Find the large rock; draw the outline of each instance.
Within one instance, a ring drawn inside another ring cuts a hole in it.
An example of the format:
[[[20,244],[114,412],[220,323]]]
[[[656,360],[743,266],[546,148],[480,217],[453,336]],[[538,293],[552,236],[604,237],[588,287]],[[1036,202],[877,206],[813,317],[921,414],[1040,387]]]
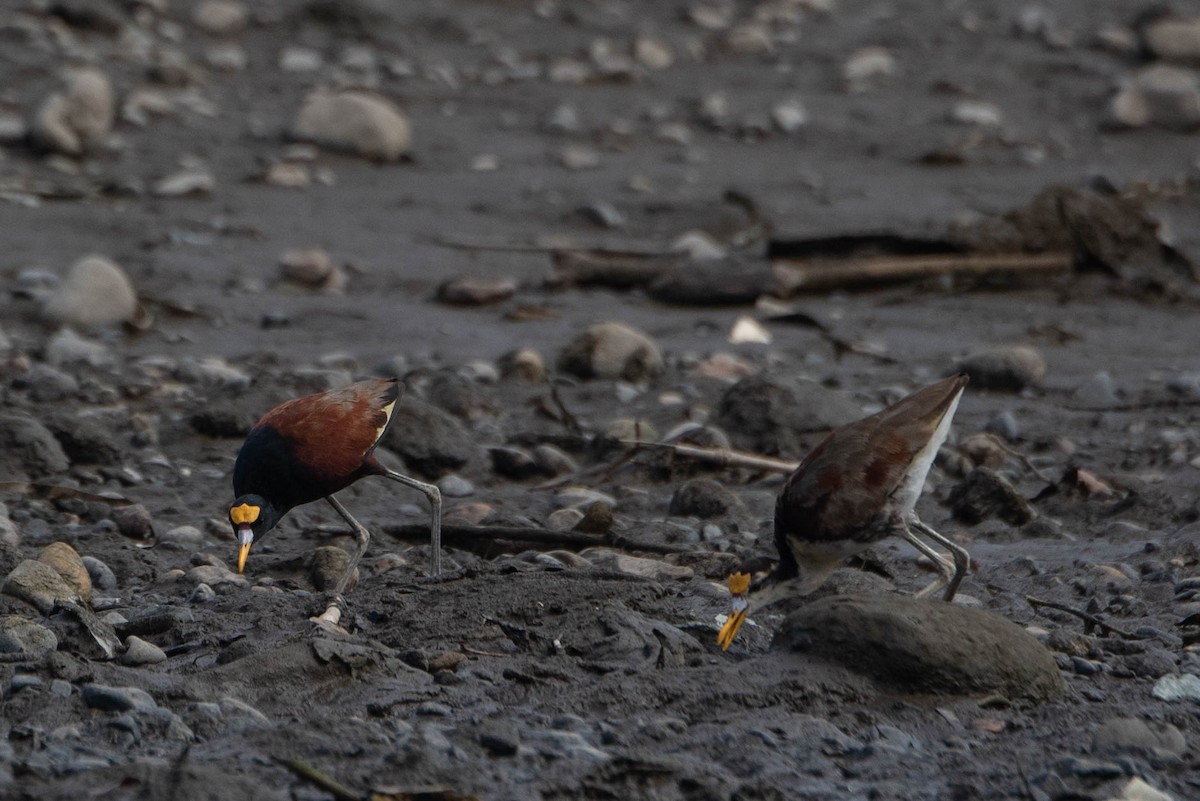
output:
[[[56,321],[71,325],[104,325],[125,322],[135,318],[138,307],[136,293],[129,279],[120,266],[103,256],[90,255],[81,259],[72,266],[60,288],[48,300],[45,309],[46,314]]]
[[[941,694],[999,693],[1014,699],[1046,700],[1062,694],[1064,684],[1051,654],[1031,635],[1012,622],[989,611],[937,601],[885,594],[833,596],[806,605],[789,616],[774,639],[775,646],[810,654],[870,676],[901,691]]]
[[[40,561],[24,560],[8,576],[3,586],[3,593],[28,601],[44,614],[49,614],[59,602],[76,602],[80,600],[77,591],[51,566]]]
[[[478,451],[476,440],[453,416],[407,393],[400,401],[393,421],[383,443],[385,447],[402,455],[408,467],[429,478],[436,478],[467,463]]]
[[[1167,722],[1146,720],[1138,718],[1111,718],[1104,721],[1093,733],[1092,752],[1102,755],[1112,755],[1129,754],[1146,756],[1156,760],[1165,760],[1179,759],[1186,753],[1188,746],[1185,736],[1177,727]]]
[[[310,94],[305,100],[294,122],[292,133],[297,139],[308,140],[329,148],[346,151],[379,161],[394,161],[406,153],[410,146],[410,130],[407,118],[391,101],[376,95],[360,91],[335,91],[319,90]]]
[[[862,411],[847,395],[810,381],[758,375],[743,379],[726,390],[718,403],[716,423],[727,432],[737,447],[761,453],[803,456],[805,435],[834,428],[862,417]]]
[[[63,473],[69,466],[69,461],[61,446],[50,431],[37,420],[24,413],[0,414],[0,474],[11,475],[24,475],[37,478]]]
[[[29,619],[16,615],[10,615],[0,619],[0,653],[13,653],[38,654],[56,650],[58,645],[57,637],[51,630]]]
[[[1121,86],[1110,102],[1108,112],[1108,124],[1120,128],[1136,128],[1151,124],[1174,130],[1189,131],[1200,127],[1200,79],[1193,70],[1166,64],[1154,64],[1142,69]]]
[[[104,73],[92,68],[80,68],[67,73],[63,89],[50,95],[41,105],[34,118],[31,132],[35,142],[46,149],[73,156],[80,155],[102,143],[112,130],[115,114],[115,104],[112,84]]]
[[[557,361],[558,369],[583,378],[618,379],[635,382],[654,378],[663,372],[664,366],[659,348],[651,338],[643,332],[621,323],[606,322],[593,325],[570,341],[561,351]]]
[[[36,560],[52,567],[73,590],[76,595],[85,602],[90,602],[93,590],[90,574],[79,554],[66,542],[53,542],[45,547]]]

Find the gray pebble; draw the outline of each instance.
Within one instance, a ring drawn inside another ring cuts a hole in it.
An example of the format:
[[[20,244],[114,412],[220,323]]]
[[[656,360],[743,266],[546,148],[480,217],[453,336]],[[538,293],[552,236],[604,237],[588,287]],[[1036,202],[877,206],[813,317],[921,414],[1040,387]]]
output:
[[[212,587],[205,583],[199,583],[193,591],[189,599],[190,603],[209,603],[216,599],[216,594]]]
[[[1081,675],[1094,675],[1102,672],[1102,666],[1095,662],[1079,656],[1071,656],[1071,665],[1074,671]]]
[[[83,689],[83,700],[87,706],[106,711],[147,711],[156,709],[157,705],[152,696],[144,690],[136,687],[117,687],[92,683],[87,685]]]
[[[1076,403],[1083,406],[1093,408],[1101,408],[1117,404],[1119,399],[1115,383],[1111,375],[1106,371],[1101,370],[1094,374],[1074,390],[1073,397]]]
[[[135,666],[160,663],[168,659],[165,653],[160,647],[135,636],[130,636],[125,640],[126,649],[119,659],[122,665]]]
[[[58,638],[51,629],[19,615],[10,615],[0,619],[0,653],[19,653],[38,654],[55,651],[58,646]]]
[[[1003,410],[985,422],[984,431],[996,435],[1010,442],[1017,442],[1021,437],[1021,428],[1012,410]]]
[[[723,517],[736,510],[743,509],[743,504],[738,496],[716,480],[705,478],[697,478],[687,481],[678,487],[671,499],[668,511],[670,515],[682,517],[697,517],[704,519]]]
[[[115,574],[107,564],[98,558],[90,556],[83,556],[82,561],[91,579],[93,586],[97,589],[109,591],[116,589],[118,583]]]
[[[995,346],[971,353],[957,363],[954,369],[968,374],[974,387],[1018,392],[1028,386],[1037,385],[1045,375],[1047,367],[1044,359],[1036,349],[1022,345],[1008,346]]]
[[[1152,690],[1152,694],[1155,698],[1171,703],[1186,701],[1194,703],[1200,703],[1200,677],[1191,673],[1165,675],[1157,681]]]
[[[474,494],[475,490],[474,486],[468,481],[457,475],[451,474],[440,479],[437,484],[443,496],[453,498],[468,497]]]
[[[1176,726],[1165,722],[1124,717],[1107,719],[1093,733],[1092,752],[1099,754],[1143,754],[1158,759],[1182,757],[1187,750],[1188,745],[1185,736]]]

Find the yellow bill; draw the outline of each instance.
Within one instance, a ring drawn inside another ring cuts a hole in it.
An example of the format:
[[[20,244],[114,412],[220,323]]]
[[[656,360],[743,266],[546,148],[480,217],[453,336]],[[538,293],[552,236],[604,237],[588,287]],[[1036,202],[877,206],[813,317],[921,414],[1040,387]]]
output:
[[[747,573],[733,573],[728,580],[728,587],[732,596],[732,609],[718,634],[717,642],[723,651],[728,649],[732,643],[737,633],[746,620],[749,606],[746,596],[751,583],[751,575]]]

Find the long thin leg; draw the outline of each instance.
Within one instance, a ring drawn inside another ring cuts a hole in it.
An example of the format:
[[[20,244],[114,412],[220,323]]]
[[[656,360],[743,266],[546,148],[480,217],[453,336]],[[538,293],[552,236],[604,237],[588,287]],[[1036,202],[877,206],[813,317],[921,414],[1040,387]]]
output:
[[[357,546],[343,575],[335,589],[336,595],[342,595],[360,560],[367,548],[370,538],[370,532],[355,519],[341,503],[331,494],[324,498],[354,530],[356,535]]]
[[[954,575],[946,589],[944,600],[951,601],[956,593],[969,568],[970,562],[970,557],[966,549],[942,535],[920,520],[914,517],[911,522],[920,532],[949,550],[953,556],[954,564]]]
[[[923,589],[915,593],[915,597],[921,598],[930,596],[942,588],[947,586],[953,581],[954,567],[945,557],[918,537],[906,526],[902,532],[901,536],[932,561],[940,576]]]
[[[431,572],[435,577],[441,575],[441,540],[442,496],[437,486],[425,483],[391,470],[387,470],[384,475],[389,478],[419,491],[427,497],[431,507]]]

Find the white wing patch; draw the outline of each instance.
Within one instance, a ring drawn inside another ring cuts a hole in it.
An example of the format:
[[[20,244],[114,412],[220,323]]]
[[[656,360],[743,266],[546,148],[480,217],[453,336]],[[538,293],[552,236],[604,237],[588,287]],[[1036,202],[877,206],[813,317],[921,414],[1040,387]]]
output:
[[[891,496],[900,507],[906,519],[910,516],[924,487],[925,479],[940,448],[947,438],[959,402],[964,388],[960,388],[938,422],[932,435],[927,443],[915,456],[906,473],[901,485]]]
[[[396,404],[395,399],[392,402],[383,407],[384,421],[376,430],[375,441],[378,442],[386,429],[392,415]]]

